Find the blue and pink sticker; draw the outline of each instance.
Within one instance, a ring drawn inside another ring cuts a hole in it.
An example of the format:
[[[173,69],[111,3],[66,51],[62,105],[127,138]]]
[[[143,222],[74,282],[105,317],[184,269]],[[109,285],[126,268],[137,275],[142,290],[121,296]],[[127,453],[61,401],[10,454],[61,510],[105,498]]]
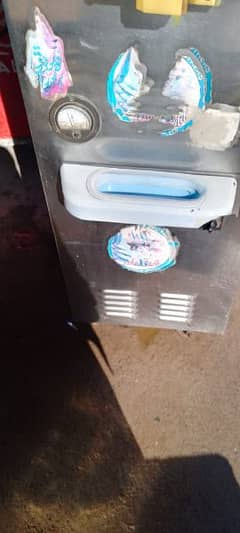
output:
[[[206,61],[201,55],[198,49],[192,48],[178,50],[176,54],[176,63],[170,72],[167,80],[164,84],[161,95],[159,88],[159,101],[156,105],[156,109],[151,114],[141,111],[142,105],[141,97],[150,92],[154,84],[153,80],[149,79],[147,75],[147,67],[140,61],[138,49],[132,45],[117,58],[110,71],[107,80],[107,100],[113,112],[121,121],[129,123],[158,121],[162,126],[161,136],[170,136],[187,131],[193,124],[195,115],[197,110],[203,111],[212,102],[212,89],[213,81],[212,72]],[[177,111],[169,117],[166,111],[169,99],[178,102]],[[166,109],[163,108],[160,96],[165,97]]]
[[[124,269],[137,273],[146,274],[164,271],[172,267],[176,264],[176,259],[180,248],[180,244],[176,236],[173,236],[169,229],[156,226],[139,225],[137,226],[131,226],[122,228],[119,232],[110,238],[108,242],[108,253],[111,259]]]
[[[211,104],[212,99],[213,79],[211,70],[205,60],[197,49],[193,48],[180,50],[176,54],[176,64],[170,72],[168,79],[164,85],[162,94],[173,100],[178,100],[183,102],[183,106],[176,115],[172,117],[167,129],[162,132],[162,136],[170,136],[187,131],[193,124],[196,110],[204,111],[207,105]]]
[[[35,30],[28,30],[26,36],[26,59],[25,72],[31,84],[35,89],[39,88],[40,92],[42,98],[52,100],[57,98],[66,96],[69,89],[72,85],[72,78],[67,65],[65,57],[63,40],[54,33],[46,17],[41,13],[40,9],[36,7],[34,11]]]
[[[153,119],[152,115],[139,112],[139,98],[149,92],[154,82],[147,76],[147,67],[140,61],[137,47],[131,46],[125,52],[121,53],[113,65],[108,75],[107,82],[107,100],[113,112],[121,121],[129,123],[136,122],[147,122]]]

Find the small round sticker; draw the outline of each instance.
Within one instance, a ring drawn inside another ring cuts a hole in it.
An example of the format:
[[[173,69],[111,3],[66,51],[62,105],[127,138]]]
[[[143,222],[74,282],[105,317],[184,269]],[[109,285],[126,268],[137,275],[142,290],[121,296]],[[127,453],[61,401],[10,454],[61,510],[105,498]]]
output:
[[[177,238],[171,234],[170,230],[166,228],[146,226],[147,225],[140,225],[136,226],[130,226],[122,229],[115,235],[110,238],[108,242],[108,254],[119,266],[130,271],[138,273],[150,273],[163,271],[175,265],[177,255],[179,250],[180,244]]]

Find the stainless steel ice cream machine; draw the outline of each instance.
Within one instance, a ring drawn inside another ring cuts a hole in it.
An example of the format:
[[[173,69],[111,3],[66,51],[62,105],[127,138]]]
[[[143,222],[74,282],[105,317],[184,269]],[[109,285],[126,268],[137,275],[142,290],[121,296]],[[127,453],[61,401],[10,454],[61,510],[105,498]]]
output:
[[[217,332],[223,332],[240,279],[240,233],[239,228],[240,178],[240,46],[239,29],[240,4],[234,0],[123,0],[74,0],[66,4],[44,0],[3,0],[5,12],[43,184],[72,310],[73,321],[103,321],[122,324]]]

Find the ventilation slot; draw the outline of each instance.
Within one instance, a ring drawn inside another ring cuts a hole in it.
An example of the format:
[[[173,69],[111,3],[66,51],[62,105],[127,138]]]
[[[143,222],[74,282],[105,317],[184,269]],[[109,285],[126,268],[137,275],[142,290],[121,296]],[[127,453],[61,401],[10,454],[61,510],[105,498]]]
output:
[[[117,318],[136,319],[137,313],[137,294],[135,291],[115,290],[103,290],[103,309],[104,315],[107,319],[108,317]]]
[[[161,293],[160,298],[159,312],[159,316],[160,320],[187,323],[191,322],[193,315],[196,297],[197,296],[191,295],[182,294],[166,293]]]

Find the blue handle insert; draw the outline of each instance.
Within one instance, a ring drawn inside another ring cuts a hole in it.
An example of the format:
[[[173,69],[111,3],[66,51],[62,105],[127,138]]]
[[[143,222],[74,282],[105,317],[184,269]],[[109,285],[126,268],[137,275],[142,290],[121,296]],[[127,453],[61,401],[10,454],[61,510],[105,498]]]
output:
[[[203,191],[192,181],[184,179],[157,177],[149,175],[140,176],[133,173],[119,175],[120,174],[112,172],[112,173],[105,172],[100,176],[98,177],[96,185],[98,192],[110,195],[128,195],[146,197],[152,197],[164,199],[183,200],[193,200],[197,199],[201,196]]]

